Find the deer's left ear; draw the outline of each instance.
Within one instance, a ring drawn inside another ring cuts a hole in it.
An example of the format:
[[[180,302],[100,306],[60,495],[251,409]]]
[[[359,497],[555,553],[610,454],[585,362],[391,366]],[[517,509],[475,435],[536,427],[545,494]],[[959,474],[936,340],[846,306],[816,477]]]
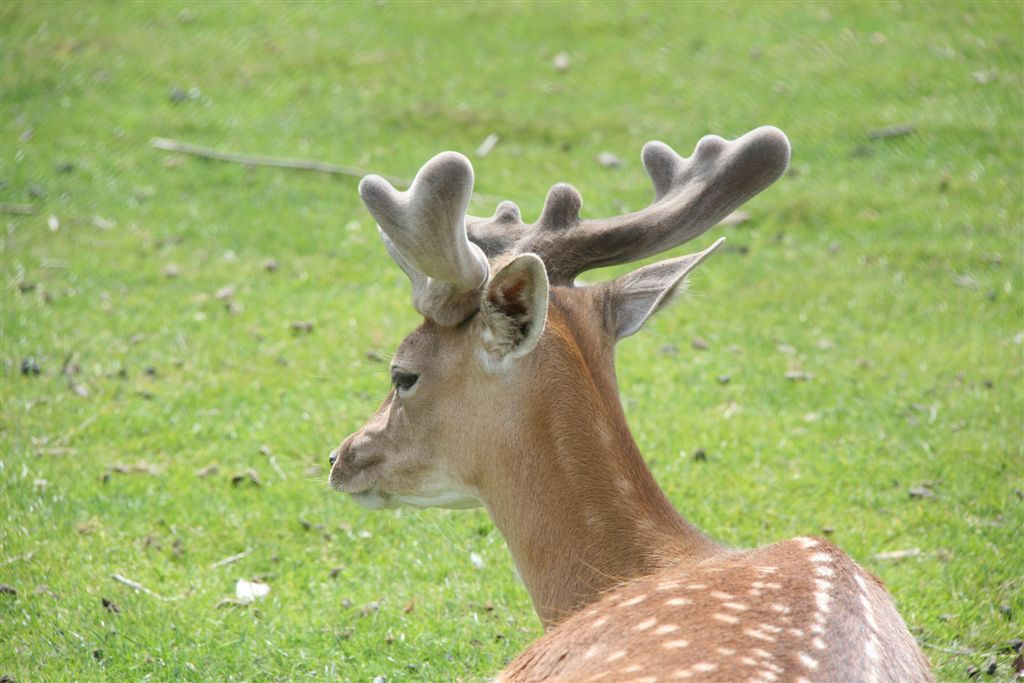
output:
[[[605,310],[610,311],[610,319],[605,322],[619,339],[632,335],[640,329],[649,317],[666,305],[677,291],[685,276],[713,252],[725,239],[721,238],[704,251],[658,262],[641,268],[618,278],[607,286],[608,305]]]
[[[486,350],[499,359],[521,357],[530,352],[541,337],[546,319],[549,285],[544,265],[539,257],[530,252],[517,257],[497,272],[486,285],[482,294],[480,311],[485,327],[483,336]]]

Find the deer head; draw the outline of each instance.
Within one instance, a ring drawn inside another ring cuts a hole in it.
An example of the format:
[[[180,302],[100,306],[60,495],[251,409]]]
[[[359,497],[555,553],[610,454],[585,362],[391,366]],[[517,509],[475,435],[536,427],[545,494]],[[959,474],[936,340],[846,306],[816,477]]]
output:
[[[369,508],[399,505],[465,507],[486,503],[511,452],[517,452],[551,421],[542,408],[555,399],[580,408],[582,420],[591,412],[618,414],[619,408],[611,360],[615,341],[636,332],[650,315],[664,306],[685,276],[718,246],[722,239],[700,252],[659,262],[595,287],[573,287],[576,276],[589,269],[639,260],[692,240],[782,175],[790,155],[787,138],[776,128],[762,127],[730,142],[714,135],[703,138],[687,159],[660,142],[646,144],[641,157],[655,188],[655,201],[644,210],[612,218],[581,219],[581,195],[567,183],[552,187],[537,223],[525,225],[515,204],[503,201],[490,219],[465,215],[473,187],[473,170],[466,157],[447,151],[425,163],[407,192],[399,192],[379,176],[364,177],[358,191],[377,224],[388,252],[411,280],[413,305],[425,321],[400,344],[391,364],[392,390],[366,425],[346,439],[331,455],[331,485]]]
[[[498,675],[498,681],[584,680],[805,681],[932,681],[928,664],[881,584],[833,545],[801,537],[748,552],[723,548],[678,516],[655,482],[629,433],[618,397],[613,361],[615,342],[634,333],[678,291],[683,278],[719,245],[647,265],[611,281],[588,287],[574,287],[575,277],[588,269],[642,259],[692,240],[781,175],[789,160],[789,143],[780,131],[766,126],[730,142],[711,135],[701,140],[691,156],[683,159],[661,142],[648,143],[642,158],[655,187],[655,202],[640,212],[598,220],[580,219],[581,196],[568,184],[552,187],[537,223],[525,225],[515,204],[504,202],[488,220],[465,215],[474,177],[468,160],[454,153],[441,154],[423,166],[408,192],[398,192],[379,177],[366,177],[359,187],[362,198],[379,225],[387,250],[413,282],[413,303],[425,321],[400,344],[391,366],[392,390],[369,422],[331,453],[331,484],[366,506],[485,506],[504,536],[543,624],[553,628]]]

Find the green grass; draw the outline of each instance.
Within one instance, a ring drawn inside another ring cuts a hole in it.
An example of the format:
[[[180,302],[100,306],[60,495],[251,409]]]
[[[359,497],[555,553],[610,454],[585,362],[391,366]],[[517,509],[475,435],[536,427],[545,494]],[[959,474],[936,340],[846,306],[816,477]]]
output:
[[[442,148],[471,152],[492,131],[502,138],[489,157],[474,160],[480,193],[513,197],[533,221],[551,184],[564,179],[578,185],[592,217],[641,207],[651,195],[637,155],[646,139],[664,139],[685,155],[706,132],[733,137],[766,122],[786,130],[795,148],[791,172],[748,206],[750,222],[713,231],[730,242],[693,277],[693,295],[621,345],[618,363],[623,397],[637,440],[671,499],[688,517],[721,541],[749,546],[830,528],[833,539],[886,582],[942,680],[960,680],[995,656],[1001,680],[1011,678],[1011,657],[997,651],[1024,630],[1022,313],[1023,11],[1020,3],[641,5],[586,4],[321,5],[7,2],[1,6],[0,202],[35,205],[34,215],[2,215],[2,516],[0,581],[18,592],[0,595],[0,672],[19,680],[466,680],[486,678],[540,633],[501,537],[483,512],[367,512],[326,489],[326,454],[371,413],[387,388],[387,371],[366,352],[389,353],[416,323],[404,277],[389,261],[349,178],[208,162],[153,150],[148,141],[158,135],[244,152],[317,158],[406,177]],[[218,607],[240,577],[265,577],[272,593],[253,607]],[[869,130],[911,122],[910,135],[872,141]],[[899,563],[874,559],[876,553],[912,548],[922,552]],[[138,593],[110,578],[118,572],[169,599]],[[627,160],[620,169],[604,169],[593,160],[603,150]],[[68,360],[88,396],[74,394],[61,370]],[[911,498],[908,489],[930,482],[935,498]],[[235,284],[234,312],[214,295]],[[565,74],[551,67],[560,50],[572,58]],[[814,375],[804,383],[784,379],[796,367]],[[248,549],[244,559],[216,569],[212,563]],[[231,482],[251,467],[262,484]],[[42,374],[22,375],[26,358],[35,358]],[[314,322],[310,334],[292,332],[292,322]],[[152,473],[111,470],[142,462]],[[213,462],[219,473],[201,479],[195,472]]]

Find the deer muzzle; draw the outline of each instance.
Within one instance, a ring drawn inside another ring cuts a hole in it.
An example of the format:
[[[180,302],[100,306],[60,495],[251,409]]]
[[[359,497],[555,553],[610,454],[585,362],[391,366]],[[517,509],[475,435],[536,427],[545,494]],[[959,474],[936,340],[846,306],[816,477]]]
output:
[[[331,470],[329,480],[331,486],[338,491],[351,494],[367,493],[377,482],[377,467],[384,459],[384,455],[374,452],[370,447],[367,439],[359,431],[346,438],[330,455]]]

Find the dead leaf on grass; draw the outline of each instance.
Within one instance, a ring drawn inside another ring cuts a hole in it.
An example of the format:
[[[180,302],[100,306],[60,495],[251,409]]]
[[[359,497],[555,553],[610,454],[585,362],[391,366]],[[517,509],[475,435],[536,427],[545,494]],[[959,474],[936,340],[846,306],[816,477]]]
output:
[[[87,387],[77,382],[76,377],[80,373],[80,368],[75,360],[77,356],[77,352],[70,352],[66,357],[62,369],[62,375],[64,376],[69,388],[77,395],[81,397],[87,397],[90,393]]]
[[[247,480],[255,486],[262,486],[262,481],[257,472],[253,468],[249,468],[241,473],[234,475],[231,480],[232,486],[239,486]]]
[[[117,463],[108,467],[108,472],[123,474],[146,474],[152,476],[160,476],[161,472],[157,467],[149,463],[140,460],[139,462],[132,464]]]
[[[905,123],[886,126],[868,131],[868,137],[872,140],[878,140],[904,136],[912,134],[916,131],[916,125],[909,123]]]
[[[388,357],[383,353],[377,350],[371,349],[366,352],[365,355],[366,359],[372,362],[386,364],[390,362]]]
[[[196,471],[196,476],[200,478],[206,478],[216,474],[219,472],[219,467],[216,463],[212,463]]]
[[[936,494],[929,486],[925,484],[919,486],[911,487],[908,491],[911,498],[916,498],[925,499],[936,498]]]
[[[968,274],[958,275],[954,277],[954,283],[959,287],[972,290],[977,290],[981,288],[981,284],[978,279]]]
[[[922,551],[918,548],[910,548],[908,549],[881,552],[874,555],[874,559],[884,561],[897,561],[920,556]]]

